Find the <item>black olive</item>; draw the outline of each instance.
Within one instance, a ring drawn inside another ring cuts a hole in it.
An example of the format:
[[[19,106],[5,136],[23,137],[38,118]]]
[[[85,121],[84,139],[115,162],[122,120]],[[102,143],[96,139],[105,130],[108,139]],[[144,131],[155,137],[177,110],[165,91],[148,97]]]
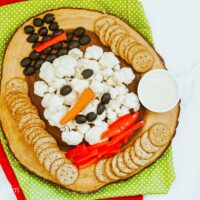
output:
[[[84,78],[84,79],[88,79],[89,78],[93,75],[94,71],[90,69],[86,69],[81,73]]]
[[[34,67],[33,66],[30,66],[26,67],[23,71],[24,75],[29,76],[33,75],[35,72],[36,71]]]
[[[92,122],[93,121],[97,118],[97,115],[93,112],[91,112],[86,115],[87,119],[88,122]]]
[[[58,23],[56,22],[52,22],[49,26],[49,30],[54,31],[58,29],[59,27]]]
[[[74,30],[74,35],[79,38],[83,36],[85,33],[85,28],[81,27],[79,27]]]
[[[32,60],[28,57],[26,57],[22,59],[20,63],[22,67],[27,67],[31,64]]]
[[[53,33],[53,36],[57,36],[65,32],[64,31],[63,29],[57,29],[59,30],[55,30]]]
[[[41,66],[45,61],[45,60],[41,58],[39,59],[35,62],[34,66],[37,71],[38,68],[39,70]]]
[[[30,58],[33,60],[35,60],[40,58],[41,57],[40,53],[39,53],[35,51],[33,51],[32,53],[31,51]]]
[[[45,59],[47,60],[45,61],[51,62],[58,57],[54,54],[50,54],[48,55],[47,55]]]
[[[88,44],[91,40],[89,36],[85,34],[85,35],[82,36],[79,41],[80,45],[84,45]]]
[[[44,22],[46,23],[50,23],[54,21],[55,19],[54,15],[52,14],[46,14],[43,19]]]
[[[60,94],[63,96],[65,96],[69,94],[69,92],[70,94],[72,90],[71,86],[67,85],[66,85],[62,87],[60,91]]]
[[[78,124],[82,124],[86,122],[87,120],[86,116],[82,115],[77,115],[75,118],[75,119]]]
[[[68,44],[68,48],[67,46],[68,50],[70,50],[74,48],[79,48],[80,46],[79,41],[75,40],[73,40]]]
[[[26,34],[30,34],[34,33],[34,27],[30,25],[28,25],[24,27],[24,30]]]
[[[38,31],[38,33],[40,36],[44,36],[47,35],[48,31],[49,30],[45,27],[41,27]]]
[[[58,49],[62,48],[62,42],[60,42],[55,44],[51,47],[55,50],[60,50]]]
[[[44,51],[43,49],[42,54],[46,55],[50,53],[52,49],[52,47],[48,46],[50,47],[47,47]]]
[[[43,37],[42,42],[46,41],[52,38],[52,36],[51,35],[47,35]]]
[[[110,93],[104,93],[104,94],[101,98],[101,103],[104,104],[108,104],[110,102],[111,98],[111,97]]]
[[[67,35],[67,40],[63,41],[67,43],[68,43],[72,41],[74,37],[74,36],[73,32],[69,32],[65,35]]]
[[[27,40],[29,43],[33,43],[37,41],[38,41],[39,37],[36,33],[34,33],[28,37]]]
[[[35,18],[33,21],[34,26],[39,27],[43,26],[44,23],[41,18]]]
[[[97,107],[97,114],[100,115],[104,112],[106,108],[104,104],[100,103],[99,103]]]
[[[41,42],[37,41],[33,43],[35,44],[32,45],[33,48],[41,44],[39,43]]]
[[[68,49],[64,48],[61,48],[59,51],[58,49],[57,56],[62,56],[67,54],[68,53]]]

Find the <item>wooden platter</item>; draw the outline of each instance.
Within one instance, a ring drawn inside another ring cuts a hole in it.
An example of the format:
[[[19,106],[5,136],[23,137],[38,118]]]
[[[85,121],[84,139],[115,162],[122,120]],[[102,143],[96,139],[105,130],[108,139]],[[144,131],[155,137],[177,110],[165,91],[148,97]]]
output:
[[[57,180],[48,173],[45,169],[38,161],[33,149],[25,143],[22,135],[18,129],[16,123],[11,116],[2,97],[5,93],[5,85],[7,81],[16,76],[24,78],[23,72],[23,68],[20,67],[20,61],[32,51],[32,48],[30,44],[26,42],[26,36],[24,33],[24,27],[27,25],[32,23],[32,18],[25,22],[22,26],[17,29],[9,43],[4,56],[1,86],[1,100],[0,105],[2,126],[10,148],[18,161],[28,170],[41,177],[54,183],[59,184]],[[82,26],[86,28],[90,32],[94,32],[94,21],[105,14],[99,12],[81,9],[75,9],[61,8],[61,9],[49,11],[54,14],[57,21],[62,29],[67,30]],[[168,112],[164,113],[155,113],[145,110],[144,111],[144,117],[147,121],[147,123],[131,140],[127,145],[131,144],[155,123],[161,122],[167,125],[171,132],[171,141],[175,134],[178,122],[179,112],[179,103],[175,108]],[[66,187],[66,188],[77,192],[86,193],[95,191],[107,184],[99,181],[96,177],[94,171],[95,165],[90,166],[79,171],[79,177],[76,182]],[[127,32],[148,49],[154,58],[154,65],[152,69],[161,68],[165,68],[163,60],[160,57],[156,52],[142,36],[135,31],[127,24],[118,18],[113,16],[118,23],[125,28]],[[147,167],[160,158],[172,141],[162,147],[162,151],[154,155],[154,159],[147,165],[124,178],[128,178],[136,174],[143,169]],[[40,106],[33,97],[33,93],[30,86],[30,97],[33,103],[38,107]],[[36,77],[27,80],[30,84]],[[42,17],[45,13],[38,16]],[[99,42],[97,42],[98,46]]]

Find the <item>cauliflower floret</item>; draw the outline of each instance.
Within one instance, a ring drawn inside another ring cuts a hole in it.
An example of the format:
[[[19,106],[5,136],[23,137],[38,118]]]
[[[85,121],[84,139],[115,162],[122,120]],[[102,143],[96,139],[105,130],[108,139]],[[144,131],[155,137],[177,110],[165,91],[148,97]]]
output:
[[[95,80],[99,82],[103,81],[103,77],[102,74],[98,73],[97,73],[94,78]]]
[[[119,68],[121,68],[119,64],[115,65],[113,69],[115,70],[113,71],[117,71],[121,69]]]
[[[107,68],[112,68],[116,65],[119,64],[119,61],[117,57],[111,52],[104,52],[102,56],[99,61],[99,64],[104,67],[106,68],[109,67]]]
[[[42,107],[47,108],[48,107],[48,103],[50,96],[51,98],[53,94],[49,93],[48,93],[44,95],[42,100],[41,103]]]
[[[122,84],[122,85],[116,87],[120,95],[123,95],[128,93],[128,90],[126,86]]]
[[[65,79],[60,79],[56,78],[50,85],[52,87],[56,89],[54,90],[58,90],[66,84],[66,83]]]
[[[115,100],[111,100],[109,103],[109,108],[113,110],[114,111],[115,111],[119,108],[120,110],[121,102],[119,102],[114,99]]]
[[[77,93],[74,91],[72,91],[72,92],[64,97],[64,104],[67,105],[71,106],[72,105],[76,102],[77,98]]]
[[[91,128],[90,129],[85,135],[85,139],[90,145],[105,141],[109,140],[106,138],[102,140],[101,137],[102,133],[106,130],[107,126],[102,123],[103,126],[94,126]]]
[[[128,93],[127,95],[126,93],[124,104],[126,106],[130,109],[133,108],[131,109],[138,108],[139,100],[136,94],[132,93]]]
[[[62,140],[69,145],[76,145],[80,144],[83,140],[84,136],[83,134],[77,131],[71,131],[69,132],[63,132],[62,135]]]
[[[90,88],[94,91],[97,96],[102,94],[104,91],[103,84],[102,83],[95,80],[93,80],[90,86]]]
[[[119,117],[129,113],[129,109],[127,107],[123,106],[122,106],[119,113],[118,114]]]
[[[62,56],[54,60],[53,64],[55,68],[55,72],[57,77],[60,78],[62,78],[66,76],[69,77],[73,76],[75,72],[75,68],[77,65],[77,60],[74,58],[68,55],[63,55],[65,56]]]
[[[48,100],[47,104],[46,104],[52,112],[55,112],[63,108],[64,98],[60,96],[53,94]]]
[[[40,70],[39,77],[48,83],[50,83],[56,78],[55,71],[53,65],[49,62],[44,62],[41,67]]]
[[[107,69],[104,69],[102,73],[104,78],[104,79],[108,79],[109,77],[113,75],[114,71],[110,68],[105,68]]]
[[[48,92],[52,94],[53,93],[57,90],[56,89],[52,87],[49,87],[49,88]]]
[[[70,121],[64,126],[68,127],[68,128],[70,131],[76,129],[77,125],[75,121],[73,120]]]
[[[133,83],[131,82],[135,79],[135,75],[131,69],[132,68],[127,67],[123,67],[125,68],[122,68],[119,70],[121,74],[121,76],[125,77],[124,78],[123,83],[128,84]]]
[[[59,108],[61,109],[53,113],[49,119],[48,118],[49,122],[49,123],[51,126],[62,127],[62,124],[61,126],[60,121],[64,115],[65,115],[68,110],[66,106],[63,105],[63,106]]]
[[[36,94],[38,96],[43,97],[46,92],[48,92],[49,88],[47,84],[43,81],[36,81],[34,84],[34,94]]]
[[[116,120],[117,118],[117,113],[112,110],[113,109],[108,108],[107,111],[107,115],[108,119],[112,122]]]
[[[113,86],[110,90],[110,94],[112,99],[114,99],[118,96],[119,92],[117,88],[113,88]]]
[[[89,84],[88,80],[82,80],[75,78],[73,79],[72,80],[71,85],[74,91],[79,92],[77,93],[82,93],[84,90],[85,89],[89,86]]]
[[[111,87],[108,83],[104,82],[102,82],[103,86],[104,93],[109,92],[111,88]]]
[[[51,119],[50,118],[54,113],[48,108],[45,109],[43,114],[45,119],[47,120]]]
[[[90,126],[89,125],[85,123],[86,124],[80,124],[78,127],[78,131],[82,133],[83,134],[87,133],[87,132],[90,128]]]
[[[90,59],[98,60],[103,54],[103,49],[101,47],[94,45],[91,46],[86,49],[85,56],[85,58]]]
[[[68,55],[76,59],[77,60],[81,58],[83,58],[83,53],[80,49],[76,48],[73,49],[68,52]]]
[[[120,70],[114,72],[114,78],[118,84],[119,83],[130,84],[135,78],[135,76],[133,72],[130,68],[126,67],[123,67],[125,68],[121,68]]]
[[[88,64],[87,69],[89,69],[93,70],[95,74],[99,72],[99,63],[98,62],[94,60],[90,60],[89,62],[89,66]]]
[[[82,114],[87,114],[91,112],[96,112],[97,107],[95,106],[91,103],[87,105],[82,112],[84,113]]]
[[[115,82],[111,76],[108,80],[107,78],[107,84],[109,84],[111,86],[115,86]]]

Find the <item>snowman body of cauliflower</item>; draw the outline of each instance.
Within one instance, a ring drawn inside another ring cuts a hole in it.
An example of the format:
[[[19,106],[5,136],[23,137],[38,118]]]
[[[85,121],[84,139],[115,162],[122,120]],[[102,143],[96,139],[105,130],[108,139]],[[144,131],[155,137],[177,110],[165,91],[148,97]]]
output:
[[[62,133],[62,140],[69,145],[78,145],[85,139],[90,145],[101,142],[101,134],[107,129],[108,125],[114,121],[119,117],[130,112],[131,109],[135,111],[139,110],[140,106],[137,95],[132,92],[129,92],[126,85],[131,83],[134,80],[135,76],[131,68],[127,67],[120,68],[120,63],[117,57],[111,52],[104,52],[101,47],[93,45],[93,46],[88,47],[84,53],[79,49],[71,49],[68,54],[55,59],[53,63],[45,62],[41,67],[39,75],[41,80],[34,83],[34,93],[43,98],[41,103],[44,108],[44,116],[48,121],[50,125],[58,127]],[[85,115],[92,112],[96,113],[98,104],[101,102],[101,98],[105,93],[109,93],[111,98],[108,104],[105,105],[105,109],[103,113],[97,116],[95,120],[91,122],[87,122],[83,124],[79,124],[74,120],[70,121],[61,127],[60,122],[61,119],[70,109],[76,102],[83,91],[89,87],[90,87],[96,96],[80,114]],[[68,94],[63,96],[60,92],[62,88],[67,85],[71,87],[71,92]],[[89,78],[85,79],[82,74],[82,72],[88,68],[94,72]]]

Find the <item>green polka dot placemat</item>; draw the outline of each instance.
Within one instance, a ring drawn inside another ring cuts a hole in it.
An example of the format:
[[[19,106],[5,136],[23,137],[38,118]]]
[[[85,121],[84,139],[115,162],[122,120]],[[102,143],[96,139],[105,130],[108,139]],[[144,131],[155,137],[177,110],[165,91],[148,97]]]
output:
[[[109,197],[125,196],[129,196],[141,194],[163,194],[167,193],[175,177],[173,165],[172,152],[171,146],[162,157],[162,158],[150,167],[128,180],[106,186],[97,192],[89,194],[79,194],[61,189],[60,187],[41,179],[36,176],[29,173],[21,167],[12,155],[6,143],[6,139],[4,137],[2,132],[0,132],[0,139],[1,139],[7,155],[27,199],[28,200],[61,200],[65,199],[72,200],[84,200],[97,199]],[[110,13],[118,16],[130,24],[135,29],[139,32],[151,43],[152,43],[151,29],[145,16],[142,5],[139,0],[30,0],[25,2],[0,7],[0,66],[2,66],[2,58],[7,43],[10,37],[18,26],[20,25],[28,18],[46,10],[62,7],[68,7],[94,9]]]

